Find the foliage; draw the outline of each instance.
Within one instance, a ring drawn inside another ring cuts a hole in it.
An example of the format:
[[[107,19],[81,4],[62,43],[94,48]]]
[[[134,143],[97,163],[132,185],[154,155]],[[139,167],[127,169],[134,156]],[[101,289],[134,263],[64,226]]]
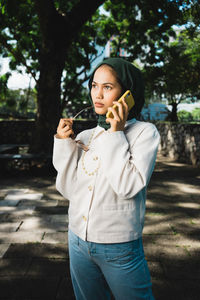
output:
[[[0,52],[3,57],[10,57],[10,70],[17,70],[21,72],[20,66],[25,66],[26,72],[31,74],[37,83],[40,70],[39,67],[39,58],[42,40],[38,17],[34,5],[34,1],[27,1],[23,0],[19,2],[14,0],[12,0],[1,7],[0,22],[0,27],[2,30],[0,36],[0,41],[2,45],[0,48]],[[99,56],[99,54],[96,48],[97,45],[104,45],[106,42],[105,38],[96,36],[96,26],[100,15],[98,11],[94,14],[93,18],[84,25],[82,30],[72,42],[68,52],[68,58],[66,61],[61,84],[62,90],[61,98],[62,106],[62,110],[65,108],[66,100],[69,99],[74,101],[74,105],[80,104],[78,100],[83,98],[81,87],[82,85],[88,78],[91,67],[91,63]],[[78,1],[72,1],[68,2],[64,1],[55,1],[55,5],[57,10],[61,15],[66,14]]]
[[[19,89],[17,90],[7,89],[6,94],[1,98],[0,105],[0,114],[1,118],[7,118],[5,119],[16,118],[35,118],[36,110],[36,91],[31,89],[23,89],[25,90]]]
[[[9,78],[11,74],[12,73],[8,72],[4,74],[5,75],[0,76],[0,102],[4,100],[7,94],[8,90],[7,83]]]
[[[18,67],[19,71],[21,65],[25,66],[28,73],[32,75],[36,81],[37,99],[36,129],[31,148],[32,152],[52,152],[52,136],[56,129],[61,113],[61,80],[66,60],[70,66],[70,74],[65,72],[73,82],[74,77],[72,76],[74,69],[77,72],[82,56],[85,58],[86,62],[90,62],[89,55],[92,48],[92,55],[96,52],[90,45],[92,37],[87,28],[85,38],[80,39],[82,43],[80,47],[78,38],[84,26],[104,0],[74,0],[70,1],[58,0],[54,1],[50,0],[38,1],[40,0],[24,0],[20,1],[14,0],[2,2],[0,8],[0,52],[4,57],[8,56],[12,57],[10,65],[12,69]],[[88,70],[89,65],[82,61],[81,64]],[[85,47],[84,42],[89,45],[91,47]],[[77,56],[75,60],[74,56],[75,52]],[[81,14],[77,13],[81,10]],[[74,61],[76,62],[73,66]]]
[[[127,59],[131,61],[139,61],[142,67],[146,84],[146,96],[147,102],[158,101],[166,99],[173,107],[170,119],[177,122],[177,105],[182,101],[189,97],[193,100],[199,97],[200,85],[199,87],[200,69],[200,40],[199,25],[200,7],[198,1],[152,1],[133,1],[122,2],[119,0],[105,1],[104,8],[110,12],[110,17],[105,17],[103,30],[110,32],[111,42],[111,56],[120,56],[120,47],[127,51],[128,55]]]
[[[10,64],[10,70],[15,70],[17,69],[20,73],[20,66],[25,66],[26,73],[30,73],[36,80],[36,74],[39,68],[38,63],[38,55],[39,49],[41,45],[40,33],[38,29],[38,18],[34,8],[33,2],[29,0],[28,1],[24,0],[18,1],[13,0],[9,1],[4,1],[4,5],[0,6],[0,27],[1,31],[0,38],[0,45],[1,43],[0,52],[3,57],[8,57],[11,59]]]
[[[180,89],[184,86],[185,71],[183,70],[183,62],[187,64],[188,70],[193,72],[192,78],[186,76],[188,81],[187,94],[191,94],[191,87],[194,82],[193,93],[197,90],[195,86],[199,73],[193,71],[199,63],[199,49],[198,22],[199,6],[197,0],[149,0],[129,0],[125,1],[115,0],[74,0],[70,1],[62,0],[19,0],[12,0],[8,1],[0,0],[0,54],[11,59],[10,68],[20,70],[21,66],[25,66],[26,72],[32,75],[36,82],[37,100],[36,136],[34,143],[42,151],[48,151],[51,147],[52,136],[56,129],[58,120],[65,109],[67,101],[71,101],[74,106],[81,109],[80,105],[90,103],[84,89],[82,89],[83,82],[87,80],[93,63],[100,53],[96,50],[105,45],[108,40],[113,36],[112,49],[112,56],[119,56],[119,48],[124,48],[130,55],[126,58],[132,62],[139,59],[144,67],[148,85],[153,87],[148,89],[148,95],[154,92],[168,95],[167,86],[174,90],[173,95],[179,93],[178,85],[173,82],[165,83],[175,76],[180,82]],[[173,47],[169,47],[170,38],[176,36],[175,31],[172,26],[184,24],[189,20],[192,25],[188,27],[188,33],[180,40]],[[109,14],[104,16],[96,9],[105,2],[104,8]],[[189,35],[195,37],[189,47]],[[177,74],[182,76],[177,78]],[[176,65],[177,69],[172,68]]]
[[[131,0],[125,1],[116,0],[112,1],[106,1],[104,5],[105,10],[110,13],[110,17],[105,17],[104,24],[104,32],[108,32],[113,38],[112,45],[112,56],[119,56],[119,49],[122,48],[128,51],[128,59],[132,61],[139,59],[143,65],[157,63],[163,60],[163,56],[160,50],[164,47],[171,37],[175,38],[176,34],[172,26],[176,24],[182,24],[183,22],[182,13],[180,9],[181,5],[183,5],[185,1],[177,0],[178,1],[158,0],[156,1],[152,0],[148,1],[144,0],[135,0],[134,2]]]
[[[78,109],[84,108],[84,106],[90,104],[90,102],[87,90],[85,89],[83,85],[89,78],[92,66],[100,56],[102,56],[104,48],[101,46],[105,46],[107,40],[105,36],[98,36],[96,28],[98,26],[98,22],[100,22],[101,16],[98,9],[90,21],[89,21],[83,26],[83,30],[79,33],[76,39],[72,42],[71,46],[68,51],[69,55],[71,59],[65,61],[65,70],[63,73],[62,82],[61,87],[62,85],[61,103],[62,101],[62,110],[67,107],[67,103],[72,101],[74,106]]]
[[[177,113],[178,117],[178,120],[182,122],[191,122],[193,120],[192,113],[184,110],[182,110]]]
[[[109,38],[114,37],[112,44],[113,48],[112,53],[113,56],[119,55],[120,46],[129,52],[129,61],[139,59],[144,64],[152,64],[161,61],[166,54],[161,51],[171,37],[175,37],[175,32],[171,26],[175,24],[180,24],[184,21],[182,12],[180,10],[180,6],[184,7],[185,1],[163,1],[159,0],[155,1],[130,1],[122,2],[117,0],[113,1],[105,1],[104,8],[110,15],[101,15],[98,10],[83,26],[73,40],[69,48],[62,78],[62,92],[61,96],[62,110],[64,109],[67,99],[73,100],[75,105],[82,96],[81,86],[88,78],[91,67],[91,63],[98,57],[97,46],[104,46]],[[2,5],[0,9],[0,27],[1,31],[0,38],[1,45],[0,52],[3,56],[7,56],[11,58],[10,69],[17,69],[20,73],[20,67],[25,65],[27,73],[31,73],[37,82],[40,75],[39,62],[39,58],[42,45],[42,35],[45,24],[40,27],[40,19],[33,0],[21,0],[20,2],[16,0],[11,1],[2,1]],[[61,16],[66,17],[78,2],[77,0],[69,1],[60,0],[54,2],[55,7],[58,14],[54,16],[55,19]],[[191,13],[186,17],[191,19]],[[51,11],[47,5],[46,10]],[[58,30],[54,27],[54,31]]]
[[[192,112],[192,116],[194,121],[196,121],[200,122],[200,108],[195,108]]]
[[[178,116],[178,120],[182,122],[192,122],[192,121],[196,122],[200,122],[200,108],[196,108],[191,111],[193,112],[189,112],[184,110],[180,110],[177,114]]]
[[[147,89],[150,96],[156,93],[157,97],[163,98],[167,99],[168,103],[173,107],[171,118],[173,121],[177,121],[177,107],[179,103],[188,99],[193,102],[200,97],[199,90],[200,92],[200,80],[199,82],[200,74],[200,32],[198,31],[194,33],[194,38],[191,40],[188,29],[186,29],[181,32],[176,40],[165,47],[162,52],[164,59],[162,63],[156,66],[147,66],[145,69],[145,76],[147,84]]]

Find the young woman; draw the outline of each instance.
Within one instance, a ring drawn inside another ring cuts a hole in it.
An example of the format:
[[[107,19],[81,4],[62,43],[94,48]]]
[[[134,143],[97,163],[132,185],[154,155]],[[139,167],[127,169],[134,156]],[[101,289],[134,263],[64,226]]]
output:
[[[92,129],[81,132],[75,140],[69,136],[73,136],[72,119],[61,119],[58,126],[54,146],[53,162],[57,172],[56,186],[59,192],[70,201],[69,212],[69,249],[71,277],[75,295],[77,300],[104,300],[111,299],[111,292],[116,300],[128,300],[153,299],[149,270],[144,255],[142,241],[142,234],[145,212],[146,190],[154,168],[159,140],[159,133],[153,124],[136,120],[144,103],[144,90],[141,72],[130,63],[120,58],[109,58],[100,63],[93,72],[89,82],[90,95],[94,106],[95,112],[99,115],[98,126]],[[135,101],[135,105],[128,113],[128,107],[124,100],[120,103],[116,102],[126,90],[131,90]],[[115,117],[106,119],[106,111],[111,111]],[[112,108],[115,103],[118,109]]]

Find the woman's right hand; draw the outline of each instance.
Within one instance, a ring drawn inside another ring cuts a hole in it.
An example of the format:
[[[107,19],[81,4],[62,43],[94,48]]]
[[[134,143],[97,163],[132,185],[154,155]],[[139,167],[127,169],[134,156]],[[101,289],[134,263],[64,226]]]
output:
[[[59,124],[57,128],[57,132],[56,137],[61,139],[65,139],[71,137],[69,136],[74,136],[74,133],[72,127],[73,123],[73,119],[69,119],[64,118],[60,119]]]

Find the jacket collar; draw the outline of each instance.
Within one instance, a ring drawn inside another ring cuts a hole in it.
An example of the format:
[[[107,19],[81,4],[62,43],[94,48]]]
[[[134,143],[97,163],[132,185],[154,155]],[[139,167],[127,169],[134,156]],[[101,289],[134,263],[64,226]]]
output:
[[[97,126],[95,129],[95,133],[94,134],[93,139],[96,138],[101,134],[106,131],[106,130],[98,125]],[[126,120],[125,128],[135,123],[136,123],[136,119],[134,118],[132,119],[131,119],[127,121]]]

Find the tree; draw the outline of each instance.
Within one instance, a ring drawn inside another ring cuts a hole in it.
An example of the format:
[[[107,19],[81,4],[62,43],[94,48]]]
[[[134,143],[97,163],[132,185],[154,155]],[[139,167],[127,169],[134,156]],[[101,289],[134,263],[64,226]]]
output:
[[[155,66],[146,67],[145,72],[147,87],[149,94],[156,92],[157,97],[163,97],[168,100],[168,104],[172,105],[172,111],[169,117],[170,121],[178,121],[177,110],[178,104],[187,99],[188,98],[195,99],[199,96],[200,84],[199,80],[200,76],[200,32],[196,32],[196,33],[191,41],[190,37],[188,33],[188,29],[181,32],[176,40],[168,45],[163,49],[162,54],[164,58],[162,64]]]
[[[35,89],[19,89],[15,90],[9,89],[7,87],[6,93],[4,92],[0,102],[0,115],[2,118],[11,119],[26,119],[30,118],[34,119],[35,118],[36,110],[36,93]]]
[[[38,114],[35,139],[36,143],[38,142],[41,146],[41,150],[51,151],[51,145],[50,141],[54,133],[61,113],[60,106],[60,84],[62,75],[67,57],[71,44],[75,36],[77,36],[80,31],[80,29],[96,10],[104,1],[100,0],[95,0],[75,1],[70,3],[71,8],[63,14],[55,7],[54,1],[46,0],[43,1],[35,0],[35,6],[39,20],[41,32],[42,46],[40,50],[39,65],[40,63],[40,76],[38,82]],[[48,139],[44,140],[44,136],[48,136]]]
[[[4,56],[12,55],[12,61],[11,66],[23,64],[36,80],[37,84],[37,99],[38,107],[36,125],[36,130],[32,147],[32,151],[51,152],[53,136],[61,113],[60,96],[60,92],[61,80],[66,61],[72,59],[68,57],[72,43],[78,35],[85,23],[89,20],[96,10],[104,1],[100,0],[61,1],[46,0],[42,1],[36,0],[21,1],[14,0],[10,1],[5,1],[1,3],[0,26],[2,30],[0,41],[3,46],[2,52]],[[15,46],[13,47],[11,42],[15,41]]]
[[[126,50],[128,54],[127,59],[132,62],[137,59],[139,59],[143,66],[160,62],[163,58],[159,50],[164,47],[171,37],[175,38],[176,34],[172,26],[176,24],[182,24],[184,21],[180,7],[183,6],[186,1],[182,0],[172,1],[164,0],[134,0],[136,1],[129,0],[125,1],[117,0],[105,1],[104,8],[110,15],[104,17],[104,21],[102,24],[104,34],[107,33],[112,37],[111,44],[112,48],[111,53],[112,56],[120,56],[120,48]]]
[[[121,47],[128,53],[127,59],[132,62],[139,60],[143,70],[147,87],[146,92],[147,98],[159,97],[159,101],[164,95],[172,106],[172,113],[170,117],[172,121],[177,121],[177,105],[188,96],[196,97],[199,90],[199,64],[200,59],[199,52],[199,17],[200,7],[197,0],[189,1],[134,1],[134,6],[131,0],[124,2],[117,0],[105,2],[104,8],[111,13],[109,18],[105,18],[103,26],[105,31],[111,29],[112,38],[111,41],[111,56],[119,56]],[[176,40],[177,32],[177,27],[185,24],[187,29]]]
[[[114,56],[119,55],[118,51],[122,46],[130,53],[129,60],[134,61],[137,57],[145,64],[159,63],[164,58],[161,50],[168,41],[170,36],[176,36],[171,25],[184,23],[180,9],[188,1],[180,0],[150,0],[128,0],[124,2],[118,0],[106,1],[105,8],[109,13],[109,17],[98,13],[94,14],[97,9],[104,1],[100,0],[74,0],[70,1],[62,0],[23,0],[19,1],[15,0],[6,1],[1,0],[0,5],[0,53],[12,58],[10,66],[15,69],[23,65],[36,81],[38,110],[37,115],[37,127],[31,151],[52,152],[52,138],[66,101],[73,99],[74,103],[79,103],[78,99],[83,96],[80,90],[80,84],[87,79],[92,61],[97,55],[96,45],[104,45],[109,38],[113,36]],[[61,94],[61,87],[64,92]]]

